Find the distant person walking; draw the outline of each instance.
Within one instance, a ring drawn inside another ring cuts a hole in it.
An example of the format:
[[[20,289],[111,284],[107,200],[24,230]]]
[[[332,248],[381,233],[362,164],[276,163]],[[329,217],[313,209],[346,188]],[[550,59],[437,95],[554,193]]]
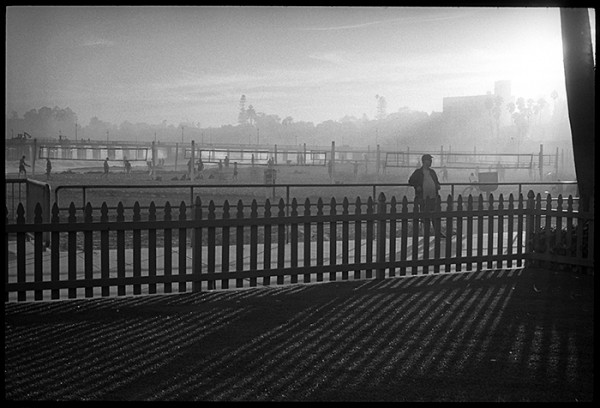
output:
[[[409,178],[408,183],[415,188],[415,204],[420,212],[429,211],[434,211],[438,192],[441,188],[437,174],[431,167],[433,156],[426,154],[421,157],[422,166],[414,171]],[[432,220],[432,224],[436,233],[439,233],[442,238],[446,237],[441,231],[440,219],[437,217],[435,224]]]
[[[51,170],[52,170],[52,166],[51,162],[49,158],[47,158],[46,165],[46,172],[47,180],[51,179],[50,178]]]
[[[188,161],[187,165],[188,169],[188,177],[191,181],[194,177],[194,165],[191,158]]]
[[[203,179],[203,173],[204,166],[203,162],[201,158],[200,157],[197,163],[198,178],[201,179]]]
[[[238,180],[238,163],[236,162],[234,162],[233,175],[233,180],[236,181]]]
[[[447,182],[448,180],[448,171],[446,166],[444,165],[442,168],[442,180],[443,182]]]
[[[108,162],[109,158],[107,156],[106,158],[103,165],[104,171],[104,177],[108,177],[109,171],[109,166]]]
[[[23,177],[27,177],[27,174],[26,167],[31,167],[25,161],[26,156],[24,155],[23,155],[19,162],[19,176],[20,178],[22,173],[25,176]]]
[[[131,163],[127,160],[129,159],[125,159],[124,162],[125,172],[129,175],[131,172]]]

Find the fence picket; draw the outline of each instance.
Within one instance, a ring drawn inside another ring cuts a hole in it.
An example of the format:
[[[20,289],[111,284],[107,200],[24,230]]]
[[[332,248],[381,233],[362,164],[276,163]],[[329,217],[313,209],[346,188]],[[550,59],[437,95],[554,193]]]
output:
[[[178,265],[178,275],[182,276],[187,274],[187,228],[179,228],[178,247],[179,254]],[[179,220],[184,222],[187,218],[186,213],[187,207],[185,201],[181,201],[179,208]],[[179,281],[179,292],[186,292],[187,283],[184,281]]]
[[[264,237],[263,260],[263,270],[271,270],[271,245],[272,231],[271,224],[268,220],[264,226]],[[264,206],[264,218],[267,220],[271,218],[271,204],[269,199],[266,199]],[[270,276],[266,275],[263,278],[263,285],[267,286],[270,285]]]
[[[42,282],[43,278],[43,232],[39,231],[34,233],[34,282]],[[41,224],[43,221],[42,213],[42,209],[41,204],[37,203],[34,210],[34,224]],[[43,294],[41,290],[36,290],[34,294],[34,300],[43,300]]]
[[[456,259],[455,266],[457,272],[462,271],[462,258],[463,260],[462,251],[462,236],[463,222],[462,218],[463,206],[463,200],[462,195],[459,195],[457,199],[457,208],[456,231],[456,251],[455,255]],[[446,235],[446,240],[452,240],[452,232]]]
[[[419,208],[417,198],[415,198],[413,205],[412,218],[412,260],[414,261],[418,260],[419,238],[420,223],[418,216]],[[414,263],[411,270],[411,275],[416,275],[418,272],[418,266]]]
[[[202,221],[202,205],[200,197],[196,196],[193,209],[193,218],[196,225],[193,230],[192,241],[192,274],[194,278],[192,281],[192,292],[198,292],[202,290],[202,282],[201,278],[202,268],[202,228],[198,226],[198,221]]]
[[[402,216],[401,221],[401,228],[400,251],[400,260],[407,260],[408,229],[408,201],[405,195],[402,200],[402,205],[401,212]],[[406,276],[406,267],[401,265],[399,273],[400,276]],[[414,223],[413,228],[414,230]]]
[[[376,224],[377,231],[376,252],[376,262],[381,263],[385,262],[386,256],[386,223],[387,221],[385,217],[386,213],[386,198],[383,192],[381,192],[378,197],[377,212],[378,220]],[[385,279],[385,272],[386,268],[378,268],[376,271],[376,279]]]
[[[213,223],[207,228],[207,243],[208,247],[207,256],[207,273],[214,273],[216,268],[215,252],[216,244],[216,228]],[[213,200],[210,200],[208,208],[208,221],[215,221],[216,217],[215,212],[215,205]],[[215,280],[210,279],[208,282],[208,290],[212,290],[216,289],[216,285]]]
[[[354,213],[358,216],[355,221],[354,247],[354,264],[361,264],[361,225],[360,216],[362,211],[361,208],[361,202],[360,197],[357,197],[355,203],[355,209]],[[360,279],[361,273],[361,268],[354,269],[354,279]]]
[[[17,283],[24,283],[26,280],[26,254],[25,250],[26,240],[26,234],[23,232],[18,232],[16,237],[17,241],[16,243],[17,253]],[[17,218],[16,220],[19,225],[25,224],[25,210],[22,204],[23,203],[19,203],[17,209]],[[26,291],[19,291],[17,297],[18,301],[26,301]]]
[[[221,272],[225,273],[229,272],[229,260],[230,234],[229,226],[225,225],[222,227],[221,238]],[[222,219],[227,221],[230,217],[230,208],[228,200],[225,200],[223,205],[222,214]],[[221,279],[221,289],[229,289],[229,278]]]
[[[367,202],[366,215],[367,213],[366,222],[366,241],[365,243],[366,249],[365,253],[366,257],[366,262],[373,262],[373,253],[374,231],[374,224],[373,220],[374,208],[374,201],[372,196],[369,196]],[[373,269],[366,269],[365,273],[367,279],[372,278]]]
[[[286,245],[285,230],[285,213],[286,207],[283,198],[280,198],[278,205],[278,213],[277,217],[278,221],[277,232],[277,268],[281,268],[281,269],[285,267],[285,249]],[[276,283],[280,285],[284,283],[284,275],[278,275],[276,279]]]
[[[303,259],[303,266],[306,267],[310,266],[311,262],[311,227],[310,218],[311,212],[310,208],[311,204],[307,197],[304,204],[304,213],[305,221],[303,227],[304,240],[303,241],[304,248]],[[310,274],[306,273],[304,275],[304,283],[309,283],[311,279],[310,278]]]
[[[423,241],[422,260],[428,260],[429,258],[430,229],[431,221],[432,220],[429,208],[431,199],[426,197],[423,201],[424,201],[425,205],[423,207],[420,220],[423,225]],[[426,262],[423,266],[422,271],[423,274],[428,274],[429,270],[429,266]]]
[[[164,244],[163,248],[164,254],[164,271],[163,273],[165,277],[170,277],[172,274],[172,228],[165,228],[163,232],[163,238]],[[164,221],[172,221],[172,211],[171,206],[169,201],[166,201],[164,208]],[[163,289],[165,293],[172,293],[172,286],[171,282],[167,280],[163,285]],[[213,243],[213,250],[214,248],[214,241]],[[210,248],[209,251],[210,254]]]
[[[337,251],[337,221],[335,221],[331,221],[329,225],[329,265],[336,265]],[[330,203],[330,215],[332,218],[332,220],[336,219],[337,212],[336,205],[336,201],[334,197],[332,197]],[[331,270],[329,276],[329,281],[336,281],[336,270]]]
[[[549,193],[546,198],[545,225],[544,235],[545,239],[544,238],[545,244],[544,253],[549,254],[551,249],[550,245],[552,232],[551,230],[552,224],[552,219],[551,221],[552,213],[552,199]]]
[[[148,274],[151,278],[156,276],[157,258],[156,250],[157,242],[157,235],[156,228],[150,227],[148,231]],[[156,206],[153,200],[149,205],[148,220],[151,223],[156,221]],[[157,291],[157,287],[156,283],[150,283],[148,287],[149,294],[155,294]]]
[[[236,272],[242,272],[244,268],[244,227],[240,224],[236,228]],[[236,219],[240,221],[244,219],[244,209],[242,200],[238,200],[236,216]],[[243,287],[243,278],[236,278],[236,287],[239,288]]]
[[[525,229],[524,225],[526,217],[525,213],[524,202],[524,196],[520,192],[518,201],[517,226],[517,267],[523,267],[523,241],[524,229]]]
[[[571,217],[567,217],[566,220],[566,247],[570,249],[572,245],[573,223],[573,218]],[[567,214],[572,214],[573,212],[573,199],[572,195],[569,195],[567,202]]]
[[[498,236],[497,241],[497,255],[501,256],[503,254],[503,250],[504,246],[503,247],[504,221],[504,215],[499,215],[497,218],[498,231],[497,236]],[[498,213],[500,214],[504,214],[504,203],[503,194],[501,193],[498,200]],[[500,257],[495,264],[498,269],[502,268],[503,261]]]
[[[258,269],[258,225],[253,222],[250,228],[250,270],[254,271]],[[254,198],[251,204],[251,209],[250,220],[255,221],[258,217],[258,206],[257,202]],[[250,287],[255,287],[257,284],[257,277],[250,277]]]
[[[290,233],[291,250],[290,259],[290,266],[293,270],[298,267],[298,223],[295,222],[291,224]],[[291,217],[293,218],[298,217],[298,201],[294,197],[291,204]],[[291,283],[293,284],[298,282],[298,275],[295,271],[291,276]]]
[[[396,248],[396,242],[397,230],[396,232],[397,224],[396,218],[397,208],[397,204],[396,197],[392,196],[390,203],[390,208],[389,215],[390,213],[389,222],[389,257],[388,259],[390,263],[395,262]],[[395,267],[389,267],[389,276],[394,278],[395,274]]]
[[[446,208],[447,212],[446,221],[446,236],[445,243],[446,247],[445,256],[445,272],[450,272],[452,263],[451,259],[452,257],[452,243],[453,219],[451,215],[449,215],[453,208],[453,199],[451,195],[448,195]]]
[[[434,259],[439,259],[442,245],[441,238],[441,224],[442,226],[441,219],[441,197],[438,195],[436,195],[435,202],[435,210],[434,220],[437,230],[435,233],[434,242]],[[434,274],[440,272],[440,266],[437,262],[434,267]]]
[[[324,263],[324,224],[321,220],[316,223],[316,239],[317,243],[316,250],[317,254],[316,265],[321,267]],[[323,216],[323,203],[322,198],[319,197],[317,204],[317,216]],[[323,273],[319,271],[316,275],[316,282],[323,282]]]
[[[494,238],[494,233],[493,235],[494,227],[494,198],[491,192],[488,197],[488,209],[487,214],[488,226],[487,237],[488,235],[487,246],[487,266],[489,270],[493,267],[493,263],[492,256],[493,258]]]
[[[508,210],[507,233],[506,253],[507,255],[507,267],[510,268],[512,267],[512,251],[514,243],[513,239],[514,227],[514,197],[512,193],[510,193],[508,199]]]
[[[478,198],[478,202],[477,233],[477,271],[482,270],[483,264],[483,245],[484,223],[484,214],[483,195],[479,194]]]
[[[467,215],[466,220],[466,257],[468,258],[472,257],[473,253],[473,217]],[[467,199],[467,213],[472,214],[473,212],[473,198],[470,193]],[[473,263],[471,260],[466,263],[466,270],[471,272]]]
[[[141,275],[141,231],[138,227],[133,230],[133,276],[139,278]],[[135,201],[133,209],[133,221],[138,223],[141,219],[140,208],[139,202]],[[141,284],[133,284],[133,291],[134,295],[141,293]]]
[[[347,218],[349,214],[349,202],[347,198],[348,197],[344,197],[342,205],[342,213],[343,217],[342,226],[342,264],[346,266],[349,262],[349,239],[350,241],[349,232],[349,222]],[[348,270],[344,269],[342,272],[342,280],[348,280]]]
[[[68,232],[68,281],[77,281],[77,232],[73,230]],[[72,201],[69,208],[69,212],[68,221],[74,228],[77,222],[76,213],[76,209],[75,205]],[[68,288],[68,298],[76,298],[77,288]]]
[[[93,279],[93,231],[84,231],[84,271],[85,280],[89,282]],[[93,212],[91,204],[88,202],[85,207],[84,216],[84,222],[90,225],[93,221]],[[93,297],[93,287],[91,283],[87,283],[85,289],[85,297]]]
[[[100,255],[101,279],[108,279],[110,275],[109,262],[110,258],[109,251],[109,232],[107,229],[103,229],[100,233]],[[105,201],[101,207],[100,211],[101,213],[100,222],[104,224],[108,223],[108,207]],[[110,296],[110,288],[107,284],[101,287],[101,296],[106,297]],[[56,223],[58,223],[58,206],[56,206]],[[57,238],[57,254],[58,252],[58,236]]]

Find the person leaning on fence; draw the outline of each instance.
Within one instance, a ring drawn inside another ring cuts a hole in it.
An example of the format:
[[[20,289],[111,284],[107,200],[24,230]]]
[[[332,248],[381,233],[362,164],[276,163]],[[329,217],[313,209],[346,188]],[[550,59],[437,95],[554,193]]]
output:
[[[438,178],[437,173],[431,167],[433,156],[426,154],[421,157],[422,166],[414,171],[409,178],[408,182],[415,190],[415,204],[419,210],[419,212],[428,211],[434,211],[435,209],[436,198],[441,187]],[[439,217],[434,224],[432,219],[432,224],[436,233],[439,233],[442,238],[446,238],[441,231],[441,227]]]

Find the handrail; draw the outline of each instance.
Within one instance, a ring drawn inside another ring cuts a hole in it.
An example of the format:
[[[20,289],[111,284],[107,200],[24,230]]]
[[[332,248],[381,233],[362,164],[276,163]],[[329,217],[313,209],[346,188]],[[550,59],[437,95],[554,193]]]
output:
[[[239,184],[235,184],[194,184],[162,185],[134,184],[117,184],[71,185],[59,185],[54,189],[55,197],[55,202],[58,203],[58,196],[60,191],[68,189],[81,189],[83,193],[83,209],[86,204],[86,190],[93,189],[126,189],[137,188],[160,189],[190,189],[190,202],[194,204],[194,189],[211,188],[229,188],[233,187],[240,188],[286,188],[286,205],[290,203],[290,188],[317,187],[327,188],[372,187],[373,191],[373,197],[377,197],[377,187],[412,187],[407,183],[354,183],[332,184],[298,183],[283,183],[263,184],[253,183]],[[496,186],[518,185],[520,195],[524,185],[577,185],[577,181],[550,181],[548,182],[467,182],[440,183],[441,186],[451,186],[451,195],[454,196],[454,186],[461,186],[498,185]]]

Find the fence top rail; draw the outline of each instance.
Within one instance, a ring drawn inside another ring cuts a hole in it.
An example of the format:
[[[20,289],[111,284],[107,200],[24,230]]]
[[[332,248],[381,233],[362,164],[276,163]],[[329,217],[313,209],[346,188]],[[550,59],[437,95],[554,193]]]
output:
[[[55,192],[63,189],[100,188],[164,188],[168,189],[175,188],[212,188],[245,187],[249,188],[262,187],[339,187],[388,187],[399,186],[410,187],[411,185],[407,183],[342,183],[338,184],[316,183],[259,183],[211,184],[183,183],[181,184],[158,185],[148,184],[82,184],[60,185],[55,188]],[[549,181],[547,182],[464,182],[440,183],[441,186],[464,185],[496,185],[500,186],[509,185],[572,185],[577,184],[577,181]]]

